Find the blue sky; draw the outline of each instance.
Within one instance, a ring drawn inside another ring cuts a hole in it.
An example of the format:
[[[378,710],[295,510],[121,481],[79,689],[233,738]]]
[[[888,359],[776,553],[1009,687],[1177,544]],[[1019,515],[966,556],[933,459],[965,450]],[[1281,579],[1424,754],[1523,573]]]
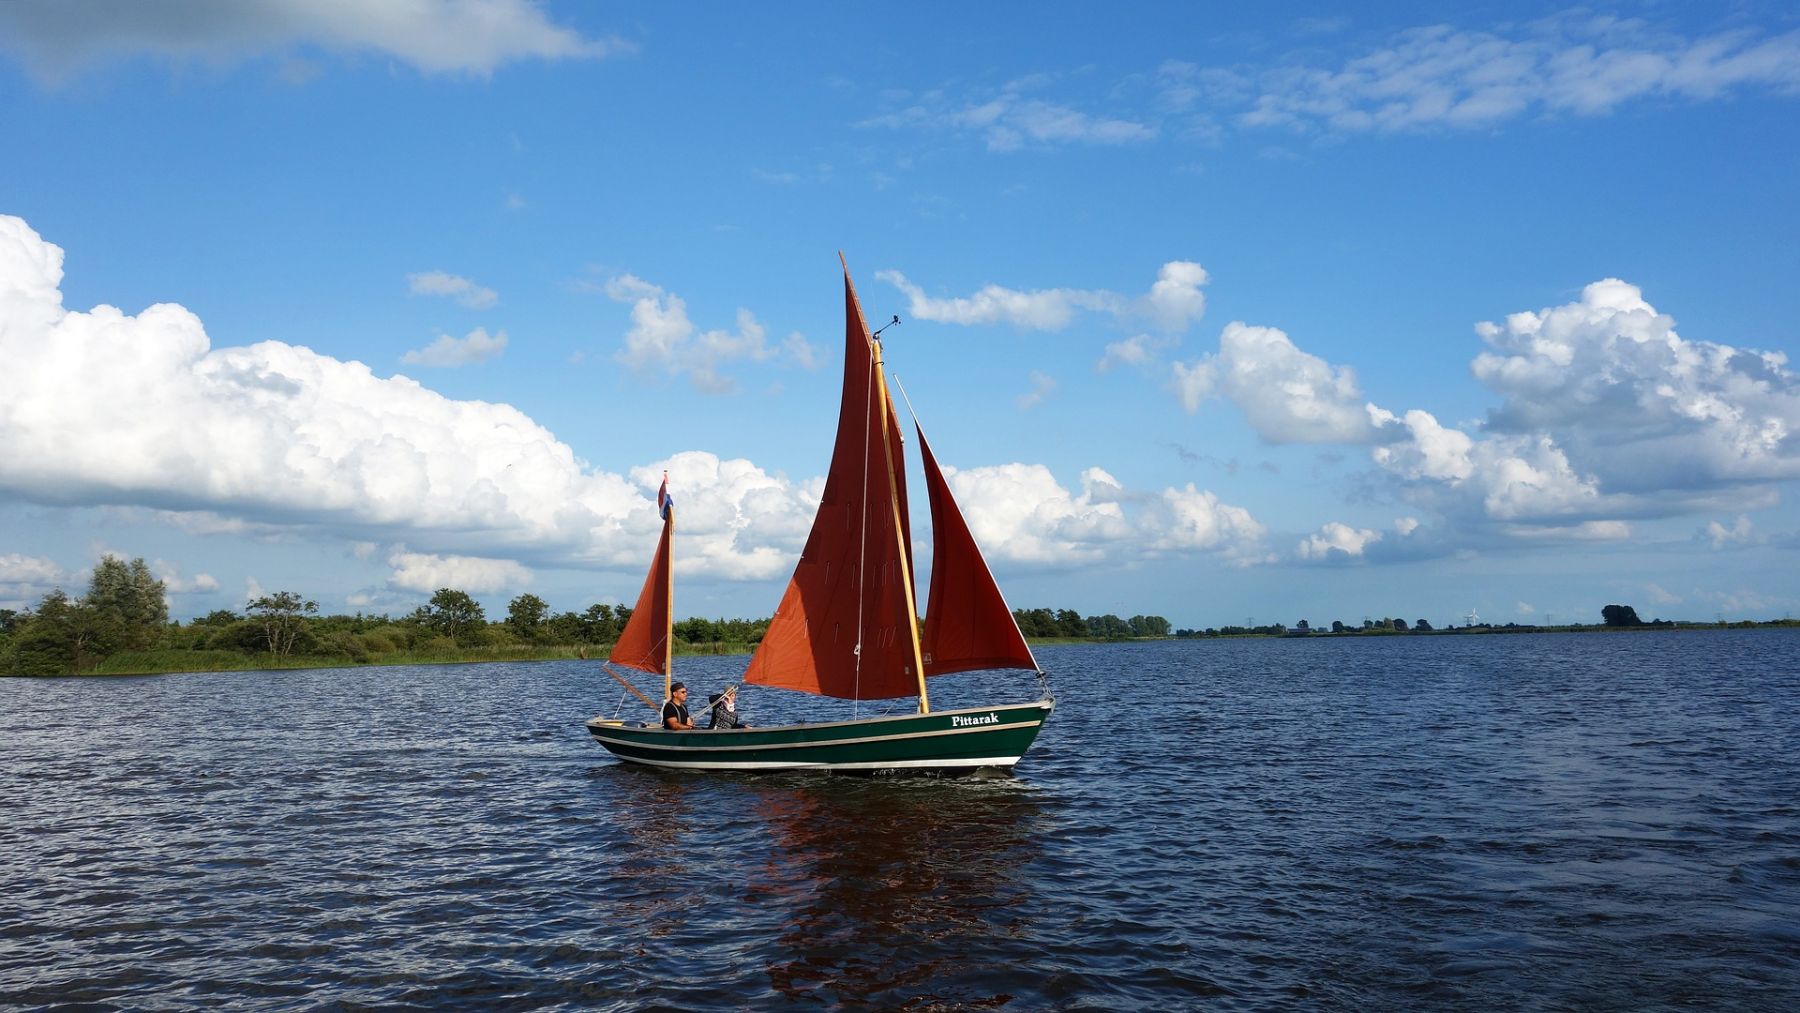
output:
[[[124,6],[25,1],[0,13],[0,581],[0,608],[28,606],[52,586],[78,588],[103,552],[152,559],[178,617],[237,607],[261,591],[299,590],[328,611],[408,612],[441,585],[471,590],[495,613],[525,590],[564,610],[634,598],[655,534],[654,487],[666,467],[681,510],[678,614],[757,617],[771,612],[810,523],[835,417],[842,320],[836,252],[845,252],[870,319],[901,318],[886,347],[1012,604],[1166,616],[1178,626],[1374,617],[1594,622],[1605,603],[1630,602],[1647,618],[1779,617],[1797,608],[1800,270],[1800,17],[1781,4],[1462,5],[1452,19],[1420,5],[1251,9],[830,5],[682,8],[474,0],[393,7],[157,1]]]

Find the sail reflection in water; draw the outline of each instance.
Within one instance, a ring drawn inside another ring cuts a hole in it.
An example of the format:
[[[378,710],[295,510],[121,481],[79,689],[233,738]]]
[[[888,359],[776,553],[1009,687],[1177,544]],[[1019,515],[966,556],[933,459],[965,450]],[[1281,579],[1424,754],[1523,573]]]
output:
[[[747,882],[754,900],[782,907],[786,918],[766,969],[773,989],[789,1001],[890,1005],[904,1002],[996,1005],[1009,999],[1007,982],[1017,985],[1016,969],[973,957],[989,950],[991,939],[1030,935],[1027,868],[1042,846],[1036,838],[1044,818],[1034,789],[1016,782],[986,781],[957,784],[912,781],[903,785],[836,780],[757,787],[752,816],[766,823],[773,846]]]

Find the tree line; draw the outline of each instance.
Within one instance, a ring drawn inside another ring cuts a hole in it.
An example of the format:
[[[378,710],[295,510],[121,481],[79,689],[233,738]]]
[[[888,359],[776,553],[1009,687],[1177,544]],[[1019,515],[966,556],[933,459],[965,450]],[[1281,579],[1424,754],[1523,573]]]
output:
[[[185,623],[169,621],[165,583],[155,578],[142,558],[127,563],[109,554],[96,565],[85,595],[75,598],[58,588],[45,595],[33,610],[0,609],[0,675],[58,675],[90,672],[108,658],[128,652],[218,654],[265,658],[277,664],[301,657],[326,662],[368,663],[392,655],[440,655],[460,649],[529,646],[599,647],[615,642],[633,610],[629,606],[590,605],[585,611],[553,613],[539,596],[524,593],[510,600],[505,618],[490,620],[479,602],[466,592],[444,587],[411,613],[396,618],[384,614],[320,615],[316,601],[286,590],[250,599],[241,611],[217,610]],[[677,639],[748,635],[755,625],[734,621],[687,620],[677,625]]]
[[[1021,631],[1027,638],[1056,639],[1113,640],[1140,638],[1164,638],[1170,636],[1172,628],[1168,620],[1160,616],[1135,615],[1128,619],[1110,614],[1084,617],[1077,611],[1070,609],[1015,609],[1013,613]]]
[[[580,654],[614,644],[633,612],[629,606],[596,603],[581,611],[553,612],[542,598],[528,593],[511,598],[504,617],[490,619],[477,599],[459,589],[441,588],[425,603],[406,615],[319,615],[317,602],[287,590],[255,597],[240,610],[218,610],[185,623],[169,621],[165,583],[155,578],[142,557],[127,562],[109,554],[96,565],[85,595],[75,598],[56,588],[25,612],[0,608],[0,674],[59,675],[92,671],[108,658],[130,652],[266,660],[277,665],[304,658],[322,663],[369,663],[399,656],[415,660],[450,659],[458,652],[485,649],[569,648]],[[1032,608],[1013,611],[1023,635],[1033,639],[1097,640],[1307,635],[1328,632],[1302,619],[1293,627],[1276,624],[1174,630],[1163,616],[1082,615],[1073,609]],[[771,620],[689,617],[673,624],[677,648],[748,649],[761,642]],[[1335,620],[1327,627],[1332,634],[1435,633],[1430,622],[1389,617],[1352,626]],[[1674,625],[1666,620],[1642,621],[1630,605],[1607,605],[1601,612],[1605,628],[1644,628]],[[1540,629],[1532,625],[1476,623],[1472,629],[1507,632]]]
[[[217,610],[185,622],[170,621],[164,582],[155,578],[142,557],[127,562],[109,554],[96,565],[85,595],[74,598],[59,588],[45,595],[33,610],[0,609],[0,675],[61,675],[87,672],[118,655],[221,661],[256,659],[278,665],[303,661],[364,664],[398,656],[410,658],[444,657],[473,649],[545,648],[602,649],[615,642],[633,613],[630,606],[596,603],[581,611],[553,612],[542,598],[528,592],[510,599],[504,617],[489,618],[480,602],[464,591],[442,587],[414,611],[396,618],[385,614],[321,615],[316,601],[287,590],[251,598],[241,610]],[[1072,609],[1019,609],[1013,613],[1026,637],[1105,640],[1170,636],[1170,623],[1160,616],[1083,616]],[[673,624],[677,648],[748,649],[761,642],[771,620],[689,617]]]

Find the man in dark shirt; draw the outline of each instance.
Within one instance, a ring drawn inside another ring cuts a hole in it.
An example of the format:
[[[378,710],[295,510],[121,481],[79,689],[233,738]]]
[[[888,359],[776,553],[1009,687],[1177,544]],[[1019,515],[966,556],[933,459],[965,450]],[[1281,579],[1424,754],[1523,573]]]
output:
[[[671,687],[671,697],[662,707],[663,728],[670,730],[691,730],[695,727],[685,706],[688,691],[682,682],[674,682]]]

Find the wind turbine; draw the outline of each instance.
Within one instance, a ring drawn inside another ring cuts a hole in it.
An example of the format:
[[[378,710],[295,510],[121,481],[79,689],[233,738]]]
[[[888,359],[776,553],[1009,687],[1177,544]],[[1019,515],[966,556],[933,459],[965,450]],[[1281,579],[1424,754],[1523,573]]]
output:
[[[1479,617],[1475,609],[1472,607],[1465,617],[1468,625],[1472,627],[1479,621]]]

